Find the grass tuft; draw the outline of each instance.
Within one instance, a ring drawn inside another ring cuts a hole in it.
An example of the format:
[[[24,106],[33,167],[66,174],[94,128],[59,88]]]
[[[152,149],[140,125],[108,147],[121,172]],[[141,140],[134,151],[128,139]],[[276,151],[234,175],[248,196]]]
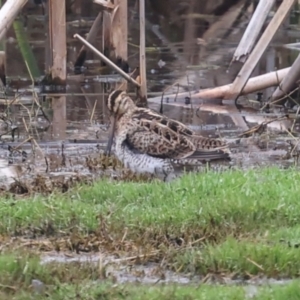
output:
[[[67,249],[79,251],[99,250],[112,252],[121,255],[146,255],[148,261],[152,260],[157,261],[163,260],[171,269],[187,271],[202,275],[212,272],[238,273],[251,275],[262,274],[275,277],[299,277],[299,241],[300,203],[299,199],[300,189],[299,181],[300,175],[298,171],[293,169],[285,170],[274,168],[267,168],[261,170],[214,172],[187,175],[180,179],[168,184],[160,182],[111,182],[107,180],[100,181],[90,186],[79,186],[65,194],[53,194],[45,198],[38,196],[17,201],[11,198],[1,199],[0,216],[0,235],[8,237],[19,235],[34,238],[41,236],[51,238],[53,249],[60,250]],[[60,238],[65,238],[65,244],[56,241]]]

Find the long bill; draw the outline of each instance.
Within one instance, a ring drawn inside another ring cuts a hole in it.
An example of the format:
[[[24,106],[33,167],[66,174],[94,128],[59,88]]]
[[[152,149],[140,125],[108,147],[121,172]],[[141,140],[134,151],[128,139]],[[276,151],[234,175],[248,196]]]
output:
[[[112,121],[112,127],[111,125],[109,136],[107,145],[106,149],[105,154],[109,156],[111,155],[111,150],[113,142],[115,130],[116,124],[116,117],[114,116],[111,117]]]

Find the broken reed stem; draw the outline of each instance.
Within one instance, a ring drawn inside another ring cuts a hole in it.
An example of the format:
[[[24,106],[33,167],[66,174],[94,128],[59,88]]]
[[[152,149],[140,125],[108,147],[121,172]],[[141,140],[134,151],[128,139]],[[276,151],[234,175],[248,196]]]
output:
[[[111,67],[123,77],[128,81],[130,82],[139,88],[142,86],[135,80],[126,73],[116,65],[109,59],[92,45],[83,38],[78,34],[75,34],[74,37],[75,38],[79,39],[81,42],[93,52],[97,55],[107,64]]]
[[[115,7],[115,5],[110,2],[112,1],[98,0],[93,0],[93,2],[102,6],[106,8],[111,9],[113,10]]]
[[[25,129],[26,133],[27,131],[28,137],[23,143],[27,143],[25,142],[30,141],[31,143],[32,149],[32,153],[35,154],[35,149],[36,147],[39,150],[42,157],[46,157],[45,156],[42,149],[40,147],[36,141],[30,134],[29,129],[27,125],[24,116],[22,119]],[[21,146],[22,143],[18,145],[18,147]],[[31,119],[31,115],[29,115],[30,120]],[[29,110],[27,108],[27,110],[29,114]],[[34,147],[35,145],[35,148]]]
[[[33,141],[35,139],[30,135],[29,130],[28,128],[25,120],[24,117],[22,118],[23,124],[28,135],[28,138],[31,143],[32,151],[34,157],[35,155],[35,150],[34,145],[35,145]]]
[[[274,16],[266,29],[259,40],[256,45],[246,62],[243,66],[232,85],[230,90],[225,94],[225,99],[233,99],[238,100],[237,99],[242,93],[253,71],[261,57],[265,51],[270,42],[292,7],[295,1],[293,0],[286,0],[282,2],[282,3]]]
[[[90,119],[90,123],[92,124],[92,120],[93,120],[96,108],[98,100],[96,99],[94,104]]]
[[[299,115],[300,109],[300,105],[297,109],[296,114],[296,118],[294,120],[290,131],[293,132],[294,130],[295,125]]]
[[[145,0],[140,0],[139,4],[139,8],[140,28],[140,47],[139,51],[140,57],[140,83],[141,81],[140,95],[143,100],[147,100],[147,94],[146,73],[146,64],[145,43]]]
[[[291,67],[291,68],[288,73],[283,79],[280,84],[277,88],[273,93],[270,100],[272,102],[279,99],[280,98],[281,100],[276,103],[283,104],[286,98],[285,96],[295,87],[300,75],[300,56],[299,54],[297,58],[294,62]]]
[[[127,83],[126,82],[126,81],[123,81],[119,87],[117,88],[119,89],[123,89],[124,91]],[[132,77],[135,72],[135,68],[130,74],[129,72],[129,76],[132,78],[134,77]]]
[[[38,108],[35,114],[35,119],[38,115],[38,111],[40,108],[44,116],[44,113],[42,109],[42,107],[39,102],[38,100],[38,96],[35,90],[34,89],[34,79],[30,69],[28,65],[27,61],[25,61],[26,66],[30,76],[32,83],[32,88],[33,86],[32,93],[32,94],[34,102],[32,105],[33,111],[34,109],[34,103],[36,104]],[[38,137],[39,137],[38,131],[36,127],[35,129],[37,130],[35,130]]]
[[[261,123],[252,127],[248,130],[244,131],[240,134],[237,136],[241,138],[243,137],[247,137],[255,133],[258,133],[260,130],[261,129],[269,124],[273,123],[272,122],[280,121],[290,118],[286,115],[284,115],[268,121],[264,121]]]
[[[275,105],[281,101],[281,100],[286,98],[289,97],[290,97],[290,95],[297,91],[299,89],[298,87],[296,88],[289,93],[280,98],[276,100],[270,100],[264,104],[264,106],[260,109],[263,110],[269,105]]]
[[[264,268],[260,265],[251,259],[250,258],[246,258],[246,260],[258,268],[262,271],[264,271]]]
[[[31,141],[32,137],[30,137],[20,143],[14,147],[13,146],[13,151],[15,151],[16,150],[24,144],[30,141]]]
[[[32,83],[32,87],[34,87],[34,81],[33,75],[30,69],[27,61],[25,59],[25,64],[27,69]],[[33,95],[37,96],[36,95],[38,94],[34,91],[34,88],[32,90]],[[38,106],[41,106],[39,105],[41,104],[37,103]]]
[[[8,31],[19,12],[27,2],[27,0],[7,0],[1,8],[0,13],[0,41],[4,38],[7,32]]]
[[[93,23],[87,36],[87,41],[89,42],[95,40],[98,32],[101,27],[102,16],[102,12],[99,12],[94,22]],[[86,47],[87,46],[83,45],[80,50],[76,60],[74,66],[78,68],[82,66],[83,65],[86,58]]]
[[[266,0],[264,1],[259,1],[259,2],[243,36],[234,54],[232,61],[238,61],[245,62],[248,56],[251,51],[268,15],[276,0]]]

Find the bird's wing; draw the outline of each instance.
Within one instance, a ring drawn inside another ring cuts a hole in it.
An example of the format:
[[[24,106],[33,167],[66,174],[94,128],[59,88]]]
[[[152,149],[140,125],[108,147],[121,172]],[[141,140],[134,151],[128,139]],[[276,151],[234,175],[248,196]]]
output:
[[[149,155],[164,158],[170,158],[179,159],[188,157],[209,160],[224,158],[228,156],[227,149],[227,145],[219,139],[208,138],[196,135],[192,130],[182,123],[159,114],[151,109],[139,108],[133,113],[131,121],[132,123],[132,131],[128,133],[127,140],[131,147]]]
[[[153,110],[149,109],[142,108],[138,108],[134,113],[132,117],[133,117],[133,120],[144,120],[144,119],[148,120],[155,121],[158,123],[167,127],[175,133],[180,134],[182,134],[188,136],[193,136],[195,133],[189,128],[184,124],[180,122],[173,119],[171,119],[166,116],[160,114]]]
[[[158,123],[167,127],[176,134],[186,136],[195,146],[197,150],[212,150],[223,149],[227,147],[227,144],[219,139],[215,138],[211,138],[205,137],[198,135],[186,125],[178,121],[171,119],[150,109],[140,108],[135,111],[133,115],[133,120],[142,120],[144,119],[154,121]]]
[[[170,127],[168,123],[162,122],[163,118],[157,118],[161,115],[152,114],[150,110],[143,109],[141,113],[133,116],[131,125],[127,135],[127,143],[133,148],[143,153],[147,153],[148,155],[163,158],[184,158],[193,154],[196,149],[193,143],[185,136],[177,132]]]

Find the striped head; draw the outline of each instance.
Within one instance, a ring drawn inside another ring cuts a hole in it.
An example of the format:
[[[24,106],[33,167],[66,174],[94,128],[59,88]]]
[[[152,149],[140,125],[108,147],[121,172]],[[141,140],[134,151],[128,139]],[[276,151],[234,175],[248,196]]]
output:
[[[130,111],[135,108],[135,104],[131,98],[124,91],[120,90],[114,90],[108,97],[107,102],[106,104],[109,111],[116,116],[121,116],[125,114],[126,112]]]
[[[106,154],[110,156],[113,141],[116,127],[117,120],[125,114],[134,110],[135,106],[136,107],[133,101],[124,91],[120,90],[114,90],[108,97],[106,104],[108,109],[111,113],[112,120],[112,124],[110,133],[106,150]]]

